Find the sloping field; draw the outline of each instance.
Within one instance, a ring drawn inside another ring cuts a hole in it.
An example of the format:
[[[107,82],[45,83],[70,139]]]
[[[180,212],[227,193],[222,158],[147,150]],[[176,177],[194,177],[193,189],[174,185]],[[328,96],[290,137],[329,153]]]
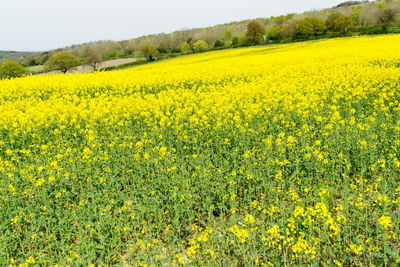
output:
[[[119,71],[83,74],[47,75],[0,81],[0,265],[66,265],[197,266],[291,266],[302,265],[341,266],[400,265],[400,101],[400,35],[343,39],[205,53]]]

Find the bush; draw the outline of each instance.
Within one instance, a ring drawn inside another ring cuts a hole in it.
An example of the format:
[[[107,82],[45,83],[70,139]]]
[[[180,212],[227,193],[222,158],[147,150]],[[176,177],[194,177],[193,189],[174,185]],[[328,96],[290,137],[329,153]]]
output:
[[[111,51],[109,55],[108,54],[107,58],[111,59],[115,58],[119,56],[120,52],[119,50],[115,50]]]
[[[186,41],[182,43],[181,46],[181,51],[184,53],[189,53],[190,51],[190,46]]]
[[[168,52],[166,48],[163,48],[159,47],[158,49],[157,47],[158,53],[160,53],[164,54]]]
[[[232,47],[238,47],[240,43],[240,41],[239,37],[236,36],[232,38],[231,43],[232,43]]]
[[[356,31],[363,35],[368,35],[383,34],[385,33],[385,29],[381,26],[357,26],[356,28],[355,26],[355,31]]]
[[[327,38],[336,38],[341,36],[341,33],[340,32],[328,31],[328,33],[327,31],[325,35],[326,37]]]
[[[56,54],[55,54],[49,58],[49,60],[45,63],[45,67],[46,71],[57,70],[59,70],[65,74],[69,69],[71,69],[79,64],[77,58],[70,53],[68,52],[60,52]]]
[[[0,66],[0,79],[10,78],[14,78],[24,76],[22,75],[26,74],[26,70],[22,65],[17,62],[13,61],[6,61],[1,65]]]
[[[224,42],[220,40],[216,40],[214,44],[214,46],[215,48],[222,47],[226,44]]]
[[[206,51],[209,47],[208,45],[205,41],[201,40],[197,41],[193,46],[193,48],[194,52],[199,53],[197,52],[202,52]]]

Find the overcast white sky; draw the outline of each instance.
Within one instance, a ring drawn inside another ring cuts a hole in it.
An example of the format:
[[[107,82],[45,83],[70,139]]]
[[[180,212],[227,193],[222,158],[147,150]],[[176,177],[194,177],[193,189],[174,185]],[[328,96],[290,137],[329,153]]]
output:
[[[0,50],[37,51],[53,49],[84,42],[102,40],[124,40],[144,35],[164,32],[167,33],[185,28],[190,28],[208,26],[247,19],[262,17],[267,17],[322,8],[331,7],[345,0],[216,0],[114,0],[110,1],[102,0],[0,0]]]

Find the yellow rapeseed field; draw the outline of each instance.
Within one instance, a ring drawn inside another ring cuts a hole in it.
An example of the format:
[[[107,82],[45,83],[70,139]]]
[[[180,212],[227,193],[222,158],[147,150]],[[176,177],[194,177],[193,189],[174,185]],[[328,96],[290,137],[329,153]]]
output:
[[[323,41],[220,51],[184,57],[120,71],[79,74],[34,76],[0,81],[0,266],[108,266],[199,266],[363,266],[400,264],[400,35],[386,36],[334,39]]]

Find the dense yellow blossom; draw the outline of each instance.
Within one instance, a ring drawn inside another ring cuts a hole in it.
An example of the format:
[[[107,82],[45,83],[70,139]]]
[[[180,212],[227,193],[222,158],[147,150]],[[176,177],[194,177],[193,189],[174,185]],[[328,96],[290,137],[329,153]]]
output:
[[[0,265],[21,266],[39,265],[152,266],[186,265],[193,266],[299,266],[308,265],[367,266],[373,264],[387,266],[399,263],[400,203],[400,35],[345,38],[301,43],[225,50],[187,56],[119,71],[78,74],[32,76],[0,81]]]

